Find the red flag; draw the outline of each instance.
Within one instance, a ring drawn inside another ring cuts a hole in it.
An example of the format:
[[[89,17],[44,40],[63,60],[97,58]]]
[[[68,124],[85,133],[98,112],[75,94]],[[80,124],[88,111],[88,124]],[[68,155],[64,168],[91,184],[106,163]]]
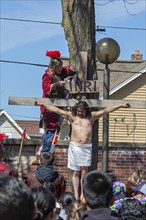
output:
[[[2,133],[0,133],[0,140],[5,139],[3,138],[8,138],[8,136],[6,134]]]
[[[26,131],[26,127],[23,131],[22,136],[23,139],[28,139],[27,136]]]

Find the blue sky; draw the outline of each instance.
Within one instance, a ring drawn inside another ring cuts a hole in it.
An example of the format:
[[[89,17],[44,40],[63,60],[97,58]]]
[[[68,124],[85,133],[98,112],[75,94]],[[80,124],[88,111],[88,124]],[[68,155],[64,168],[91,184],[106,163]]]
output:
[[[69,56],[67,42],[64,35],[64,31],[61,25],[53,24],[47,24],[27,22],[10,21],[1,19],[0,24],[1,35],[0,36],[1,60],[7,60],[30,63],[43,64],[48,65],[48,59],[45,55],[46,50],[59,50],[63,56]],[[8,96],[31,97],[42,97],[41,82],[42,76],[46,68],[37,66],[14,64],[0,62],[0,108],[6,110],[13,119],[34,120],[39,120],[39,107],[19,106],[8,105]],[[125,27],[130,28],[141,28],[146,29],[146,0],[127,0],[126,9],[122,0],[115,0],[111,1],[107,0],[95,0],[96,22],[97,26]],[[29,20],[40,21],[55,22],[60,23],[62,19],[61,0],[21,0],[17,1],[13,0],[1,0],[0,11],[1,18],[9,18]],[[114,28],[106,28],[106,32],[96,32],[96,39],[97,41],[105,37],[110,37],[114,39],[119,43],[121,50],[119,58],[121,60],[130,60],[130,57],[134,50],[138,49],[143,55],[143,59],[146,59],[146,31],[129,30]]]

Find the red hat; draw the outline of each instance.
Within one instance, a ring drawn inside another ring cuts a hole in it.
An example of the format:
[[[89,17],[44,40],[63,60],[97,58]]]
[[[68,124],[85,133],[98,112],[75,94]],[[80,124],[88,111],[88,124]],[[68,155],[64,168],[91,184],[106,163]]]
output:
[[[51,68],[56,68],[58,66],[63,65],[63,63],[60,57],[61,55],[62,54],[58,51],[46,51],[46,56],[50,57],[50,62],[49,66],[53,67]]]
[[[46,51],[46,56],[48,56],[52,58],[60,58],[61,54],[59,51]]]

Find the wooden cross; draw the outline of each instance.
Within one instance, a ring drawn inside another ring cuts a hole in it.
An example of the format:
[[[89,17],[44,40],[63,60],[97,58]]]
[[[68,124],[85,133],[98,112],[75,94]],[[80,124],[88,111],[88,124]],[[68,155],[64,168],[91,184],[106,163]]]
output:
[[[34,102],[37,100],[45,103],[49,105],[51,105],[59,107],[72,107],[79,101],[75,99],[67,99],[69,100],[63,99],[51,98],[47,98],[25,97],[18,97],[10,96],[8,100],[9,105],[15,105],[30,106],[34,106]],[[106,100],[88,99],[81,99],[88,103],[89,107],[94,108],[103,108],[110,107],[116,105],[118,105],[124,102],[128,102],[129,103],[131,108],[134,109],[145,109],[146,107],[146,101],[144,100]]]

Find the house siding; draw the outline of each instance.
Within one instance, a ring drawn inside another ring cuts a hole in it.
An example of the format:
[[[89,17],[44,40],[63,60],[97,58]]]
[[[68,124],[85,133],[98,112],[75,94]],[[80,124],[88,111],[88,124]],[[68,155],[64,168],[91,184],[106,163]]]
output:
[[[0,133],[4,133],[6,134],[11,138],[21,138],[21,136],[9,121],[5,116],[6,115],[2,115],[0,118]]]
[[[109,122],[109,141],[112,142],[121,142],[142,143],[146,143],[146,108],[144,109],[134,109],[128,108],[130,109],[121,109],[113,113],[110,113]],[[112,95],[111,94],[110,99],[125,100],[144,100],[146,103],[146,74],[143,74],[133,81],[116,92]],[[99,122],[99,141],[103,140],[102,139],[102,119],[100,119]]]

